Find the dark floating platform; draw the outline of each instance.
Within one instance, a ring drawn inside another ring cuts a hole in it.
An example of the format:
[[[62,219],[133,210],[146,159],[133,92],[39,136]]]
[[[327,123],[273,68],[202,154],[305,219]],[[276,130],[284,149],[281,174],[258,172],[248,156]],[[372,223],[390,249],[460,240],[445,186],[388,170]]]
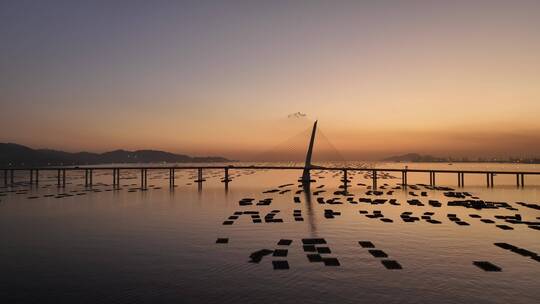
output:
[[[385,258],[389,256],[384,252],[384,251],[376,249],[371,249],[369,250],[368,250],[371,255],[377,258]]]
[[[270,198],[265,199],[259,200],[259,202],[255,205],[260,206],[267,206],[271,204],[272,203],[272,199]]]
[[[284,246],[289,246],[293,241],[289,239],[280,239],[280,241],[278,241],[277,245]]]
[[[430,205],[437,208],[442,206],[442,205],[439,201],[435,200],[429,200],[428,204],[429,202],[429,206]]]
[[[259,263],[262,259],[263,257],[272,253],[273,253],[273,250],[265,249],[261,249],[250,254],[250,262],[253,263]]]
[[[375,245],[370,241],[358,241],[359,245],[363,248],[375,248]]]
[[[448,201],[447,206],[459,206],[467,208],[470,208],[478,210],[485,209],[497,209],[502,208],[510,210],[515,210],[512,206],[505,202],[491,202],[480,200],[463,200],[461,201]],[[460,196],[446,196],[453,197],[464,198],[469,195],[471,195],[465,192],[463,193],[468,195],[462,195],[458,193]]]
[[[286,270],[290,269],[288,262],[289,261],[283,260],[278,260],[276,261],[272,261],[274,271],[275,270]]]
[[[306,238],[302,239],[302,241],[303,244],[311,245],[322,244],[326,244],[326,242],[324,238]]]
[[[216,241],[217,244],[227,244],[229,240],[228,238],[218,238]]]
[[[239,204],[241,206],[248,206],[254,204],[250,201],[240,201]]]
[[[518,247],[515,246],[507,243],[499,242],[498,243],[494,243],[494,245],[506,250],[513,250]]]
[[[275,249],[273,253],[273,256],[280,257],[286,257],[288,254],[288,250],[286,249]]]
[[[337,258],[323,258],[322,261],[324,262],[325,266],[340,266],[340,264]]]
[[[517,202],[517,204],[533,209],[540,210],[540,205],[531,203]]]
[[[317,251],[315,246],[313,245],[303,245],[303,248],[304,252],[315,252]]]
[[[498,272],[502,271],[502,268],[487,261],[474,261],[473,264],[474,265],[485,271],[492,272]]]
[[[540,261],[538,254],[529,250],[522,248],[506,243],[494,243],[494,245],[506,250],[507,250],[525,257],[528,257],[537,261]]]
[[[282,188],[290,186],[293,186],[295,184],[289,183],[288,184],[284,184],[277,187],[280,188]]]
[[[320,254],[327,254],[331,253],[331,249],[328,247],[316,247],[316,251]]]
[[[386,268],[390,270],[398,270],[402,269],[402,267],[397,261],[393,260],[382,260],[381,262],[385,268]]]
[[[308,254],[306,255],[309,261],[309,262],[313,263],[314,262],[322,262],[322,258],[320,254]]]

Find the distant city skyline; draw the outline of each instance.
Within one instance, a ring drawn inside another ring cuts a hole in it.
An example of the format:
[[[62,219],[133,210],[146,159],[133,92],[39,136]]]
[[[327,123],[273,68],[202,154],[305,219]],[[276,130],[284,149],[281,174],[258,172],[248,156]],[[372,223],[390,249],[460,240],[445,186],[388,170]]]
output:
[[[320,128],[346,159],[375,159],[412,152],[442,156],[467,157],[534,157],[540,155],[540,1],[419,1],[172,1],[137,2],[133,1],[82,2],[76,1],[1,1],[0,6],[0,104],[0,142],[12,142],[38,148],[52,148],[61,150],[101,152],[119,149],[155,149],[192,155],[217,155],[238,160],[251,159],[309,128],[313,120],[318,119]]]

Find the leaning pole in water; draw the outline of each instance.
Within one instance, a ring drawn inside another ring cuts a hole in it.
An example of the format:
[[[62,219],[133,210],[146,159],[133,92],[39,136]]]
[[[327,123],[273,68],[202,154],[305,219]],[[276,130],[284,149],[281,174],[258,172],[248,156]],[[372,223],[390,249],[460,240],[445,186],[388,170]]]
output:
[[[311,162],[312,156],[313,148],[315,137],[317,126],[317,121],[315,121],[313,127],[309,145],[305,161],[305,164],[302,177],[302,182],[305,183],[310,183],[311,178],[310,177]]]

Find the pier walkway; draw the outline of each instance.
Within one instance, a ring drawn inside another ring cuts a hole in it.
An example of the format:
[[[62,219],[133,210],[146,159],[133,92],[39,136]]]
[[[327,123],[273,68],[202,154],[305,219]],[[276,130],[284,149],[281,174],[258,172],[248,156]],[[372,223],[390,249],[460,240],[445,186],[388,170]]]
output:
[[[182,170],[197,170],[198,177],[195,182],[200,183],[204,183],[203,174],[203,170],[223,170],[224,174],[222,181],[226,184],[230,183],[229,172],[232,170],[296,170],[306,172],[319,170],[332,171],[341,171],[343,174],[343,182],[346,186],[349,181],[347,177],[348,172],[361,172],[370,173],[373,185],[373,188],[377,188],[377,180],[381,173],[400,173],[403,187],[408,185],[408,177],[410,173],[426,173],[429,177],[429,185],[436,186],[436,178],[437,174],[455,174],[457,178],[457,187],[465,187],[465,175],[484,175],[486,178],[486,187],[495,187],[495,175],[514,175],[516,179],[516,187],[525,187],[525,176],[536,175],[540,175],[540,172],[516,171],[461,170],[429,169],[373,168],[337,167],[328,167],[312,166],[308,167],[300,166],[239,166],[230,165],[226,166],[119,166],[111,167],[93,166],[54,167],[12,168],[0,168],[0,172],[3,172],[2,177],[5,186],[11,185],[15,184],[15,172],[28,172],[28,182],[31,184],[39,184],[40,172],[56,172],[58,186],[66,186],[66,172],[84,172],[85,180],[85,185],[89,186],[93,184],[94,171],[108,171],[112,172],[112,179],[113,185],[120,185],[120,173],[128,171],[139,171],[140,175],[141,187],[146,187],[147,183],[147,172],[150,170],[169,170],[169,182],[172,187],[175,183],[175,172]]]

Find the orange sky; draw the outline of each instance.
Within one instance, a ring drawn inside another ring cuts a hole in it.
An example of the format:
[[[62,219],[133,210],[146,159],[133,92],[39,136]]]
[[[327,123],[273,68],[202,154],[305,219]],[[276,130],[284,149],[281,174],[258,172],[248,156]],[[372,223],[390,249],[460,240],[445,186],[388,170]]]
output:
[[[3,3],[0,38],[5,46],[0,49],[0,130],[0,141],[73,151],[152,148],[199,155],[221,155],[237,159],[251,159],[309,128],[314,119],[319,119],[321,128],[332,143],[347,158],[381,158],[393,154],[413,152],[461,156],[540,156],[540,1],[411,1],[406,5],[399,1],[383,1],[379,3],[341,2],[331,5],[325,2],[200,4],[194,3],[124,6],[87,4],[80,6],[53,2],[47,3]],[[296,121],[287,119],[287,115],[297,111],[307,113],[308,119]]]

